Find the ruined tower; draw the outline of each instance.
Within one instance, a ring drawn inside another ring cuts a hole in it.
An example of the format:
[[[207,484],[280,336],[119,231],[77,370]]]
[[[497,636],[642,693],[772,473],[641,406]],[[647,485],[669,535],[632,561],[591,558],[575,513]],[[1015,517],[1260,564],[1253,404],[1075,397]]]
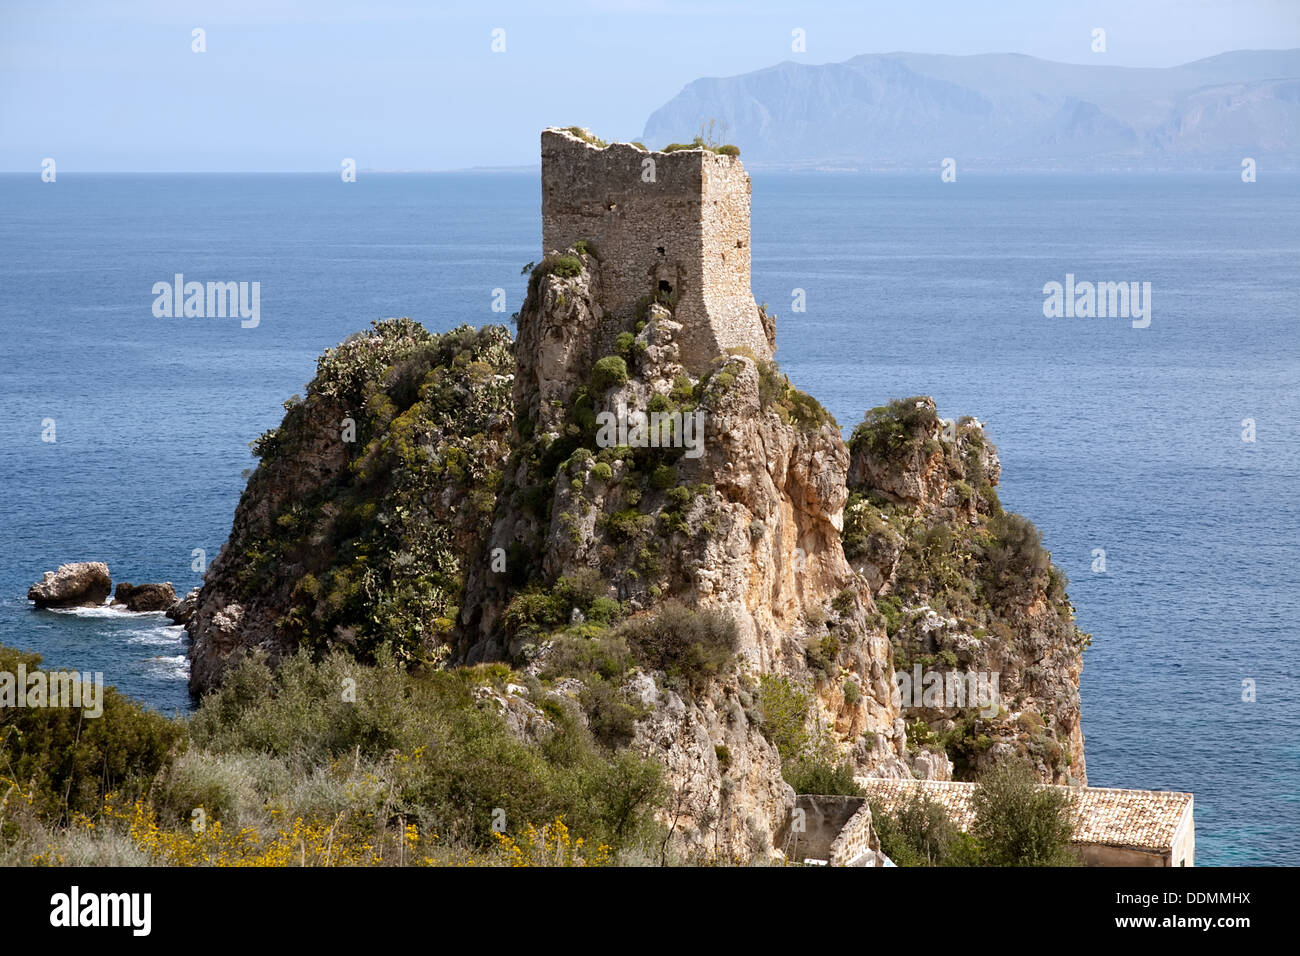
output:
[[[543,252],[562,251],[583,238],[594,242],[600,255],[603,307],[617,318],[630,322],[638,304],[659,293],[675,297],[674,317],[683,327],[679,337],[682,365],[696,375],[706,370],[712,358],[732,348],[747,348],[760,358],[770,357],[774,347],[754,300],[750,284],[750,181],[739,158],[703,149],[653,153],[622,142],[600,147],[566,129],[550,128],[541,133]]]

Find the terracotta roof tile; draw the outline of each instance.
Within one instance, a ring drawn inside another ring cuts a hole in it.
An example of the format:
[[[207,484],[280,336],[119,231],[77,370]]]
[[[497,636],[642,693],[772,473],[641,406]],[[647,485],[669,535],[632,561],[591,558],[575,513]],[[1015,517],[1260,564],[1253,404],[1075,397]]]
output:
[[[1193,794],[1180,792],[1097,788],[1073,788],[1060,786],[1056,788],[1070,793],[1077,799],[1074,842],[1152,849],[1171,849],[1179,825],[1193,801]],[[955,824],[964,831],[969,830],[974,818],[972,800],[975,784],[968,782],[924,781],[901,779],[858,778],[869,800],[880,803],[891,810],[911,793],[921,791],[944,807]]]

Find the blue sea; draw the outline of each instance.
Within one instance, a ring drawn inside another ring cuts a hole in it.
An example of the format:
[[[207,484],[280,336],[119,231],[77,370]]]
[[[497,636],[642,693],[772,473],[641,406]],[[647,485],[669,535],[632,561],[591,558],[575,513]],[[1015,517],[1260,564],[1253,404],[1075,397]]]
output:
[[[1235,174],[1112,176],[909,176],[757,174],[753,175],[753,292],[778,315],[778,358],[796,385],[817,395],[848,431],[866,409],[897,396],[932,394],[943,416],[977,415],[1001,451],[1003,504],[1033,518],[1070,582],[1081,628],[1092,634],[1081,685],[1090,784],[1192,791],[1196,798],[1197,864],[1300,864],[1300,670],[1296,608],[1300,580],[1300,178],[1262,173],[1258,183],[1244,185]],[[187,711],[185,643],[162,615],[130,615],[112,609],[34,612],[24,594],[43,571],[73,560],[105,560],[115,581],[172,580],[179,594],[198,584],[195,549],[213,558],[226,537],[251,458],[247,444],[282,418],[282,401],[305,388],[319,353],[375,319],[407,314],[434,330],[509,320],[525,292],[520,266],[541,256],[538,174],[363,175],[352,185],[327,175],[61,175],[52,185],[33,175],[0,175],[0,643],[38,651],[52,664],[105,673],[107,682],[167,713]],[[259,281],[261,320],[154,318],[152,286],[179,273],[191,281]],[[1152,283],[1151,326],[1136,330],[1126,318],[1044,318],[1043,285],[1075,280]],[[496,288],[506,290],[506,313],[492,312]],[[1255,441],[1243,441],[1243,420],[1254,420]],[[1105,550],[1105,572],[1093,571],[1096,549]],[[1254,681],[1255,701],[1243,701],[1243,681]],[[791,311],[799,289],[807,311]],[[55,442],[41,440],[52,418]]]

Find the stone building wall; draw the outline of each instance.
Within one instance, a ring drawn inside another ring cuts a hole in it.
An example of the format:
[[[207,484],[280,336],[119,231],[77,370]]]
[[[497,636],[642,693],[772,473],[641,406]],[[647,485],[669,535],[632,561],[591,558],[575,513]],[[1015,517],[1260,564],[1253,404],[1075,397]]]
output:
[[[786,821],[777,834],[774,843],[791,862],[804,862],[810,859],[829,864],[833,846],[846,824],[858,814],[864,804],[863,798],[850,796],[805,794],[796,796],[795,815]]]
[[[684,327],[679,336],[682,364],[695,375],[705,370],[713,357],[731,348],[746,347],[762,358],[772,353],[750,288],[749,179],[739,159],[705,150],[647,152],[625,143],[599,148],[563,129],[547,129],[541,134],[543,253],[561,252],[582,238],[595,242],[601,262],[602,305],[621,329],[631,327],[638,304],[660,292],[675,295],[674,319]],[[647,158],[653,161],[653,180],[645,175]]]
[[[857,812],[849,819],[831,845],[828,862],[832,866],[876,866],[883,865],[883,856],[880,852],[879,842],[872,825],[872,816],[870,806],[863,800]]]
[[[816,863],[833,866],[886,866],[873,826],[871,810],[864,798],[844,795],[803,795],[796,796],[795,812],[779,830],[774,841],[776,848],[782,851],[788,861],[796,863]],[[794,826],[796,818],[802,827]]]

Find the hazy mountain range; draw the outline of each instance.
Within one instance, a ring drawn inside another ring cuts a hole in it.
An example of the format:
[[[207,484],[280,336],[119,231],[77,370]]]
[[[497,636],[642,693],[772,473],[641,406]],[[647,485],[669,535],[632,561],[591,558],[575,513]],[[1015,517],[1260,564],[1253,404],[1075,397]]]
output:
[[[807,65],[789,61],[738,77],[697,79],[649,117],[642,140],[653,148],[694,137],[708,118],[725,125],[724,140],[739,145],[747,166],[936,170],[944,157],[953,157],[961,169],[1202,169],[1240,167],[1243,157],[1255,158],[1261,169],[1300,169],[1300,49],[1269,51],[1234,51],[1170,68],[1138,68],[1058,63],[1018,54],[958,56],[899,53],[861,55],[837,64]]]

